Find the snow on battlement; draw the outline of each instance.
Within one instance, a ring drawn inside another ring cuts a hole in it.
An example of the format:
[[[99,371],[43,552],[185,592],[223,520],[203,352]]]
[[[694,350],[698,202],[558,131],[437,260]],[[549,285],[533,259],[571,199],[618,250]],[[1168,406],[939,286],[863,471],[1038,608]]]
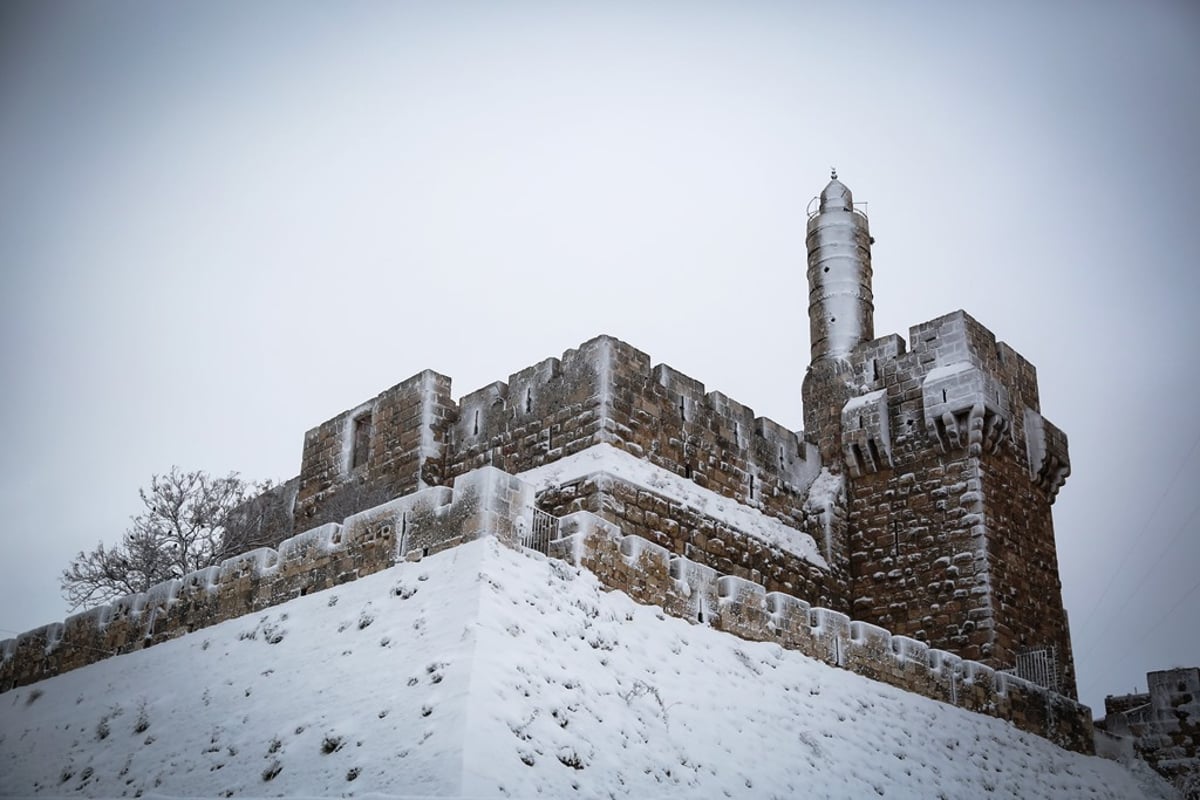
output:
[[[515,546],[519,530],[530,525],[534,492],[529,485],[494,468],[485,468],[457,477],[453,488],[437,487],[419,491],[346,518],[341,524],[325,524],[283,541],[277,549],[261,548],[227,559],[221,563],[153,586],[147,592],[126,596],[0,643],[0,692],[36,681],[112,656],[140,649],[208,626],[379,571],[406,559],[414,559],[468,541],[491,535]]]

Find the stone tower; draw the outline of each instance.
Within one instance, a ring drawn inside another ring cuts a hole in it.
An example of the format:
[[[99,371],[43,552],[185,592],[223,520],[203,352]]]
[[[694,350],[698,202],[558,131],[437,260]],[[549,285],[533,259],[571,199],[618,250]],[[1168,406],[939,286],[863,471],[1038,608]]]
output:
[[[1048,672],[1046,680],[1065,693],[1074,694],[1074,676],[1066,614],[1062,604],[1050,505],[1069,472],[1066,436],[1040,415],[1036,371],[1030,363],[961,310],[911,328],[908,345],[897,335],[873,339],[869,237],[866,218],[854,210],[849,189],[835,179],[822,191],[819,208],[808,221],[808,273],[813,357],[804,381],[805,432],[817,442],[824,466],[840,478],[844,490],[836,550],[847,559],[852,616],[996,667]]]
[[[849,398],[849,359],[857,346],[874,338],[871,254],[872,240],[866,215],[854,208],[852,193],[837,177],[834,170],[831,180],[817,199],[818,205],[808,216],[806,241],[807,246],[811,359],[803,384],[805,431],[817,441],[823,463],[837,462],[841,456],[837,441],[840,409]]]

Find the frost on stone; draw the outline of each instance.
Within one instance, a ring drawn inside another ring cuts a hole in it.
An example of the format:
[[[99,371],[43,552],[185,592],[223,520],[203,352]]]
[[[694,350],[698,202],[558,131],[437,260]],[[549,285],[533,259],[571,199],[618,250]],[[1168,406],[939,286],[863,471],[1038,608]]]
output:
[[[734,529],[800,557],[820,567],[827,568],[827,562],[820,554],[811,536],[757,510],[720,495],[670,471],[647,462],[609,444],[599,444],[549,464],[520,473],[518,477],[539,492],[581,479],[610,476],[651,491],[698,513],[724,523]]]
[[[825,466],[811,485],[804,507],[806,517],[815,519],[820,530],[827,561],[832,561],[832,550],[834,534],[834,526],[837,509],[844,508],[846,500],[844,476],[832,472]]]
[[[6,700],[0,718],[0,795],[211,797],[231,786],[246,795],[328,796],[345,794],[349,772],[359,797],[876,797],[880,787],[887,797],[999,797],[1169,800],[1173,793],[1154,777],[1134,776],[1117,763],[1068,752],[1003,722],[878,683],[768,642],[752,642],[633,603],[622,592],[607,592],[591,573],[557,572],[550,561],[477,541],[339,586],[335,592],[316,592],[280,605],[269,615],[233,620],[206,629],[204,637],[184,636],[39,683],[36,702]],[[965,697],[960,661],[938,650],[927,654]],[[774,615],[807,617],[807,605],[772,593],[765,600]],[[844,615],[814,609],[813,618],[824,637],[848,627]],[[922,644],[892,636],[892,653],[920,664]],[[398,583],[421,588],[403,603],[391,594]],[[286,614],[286,637],[265,635]],[[364,630],[356,622],[367,607],[378,611]],[[258,622],[258,644],[238,637]]]

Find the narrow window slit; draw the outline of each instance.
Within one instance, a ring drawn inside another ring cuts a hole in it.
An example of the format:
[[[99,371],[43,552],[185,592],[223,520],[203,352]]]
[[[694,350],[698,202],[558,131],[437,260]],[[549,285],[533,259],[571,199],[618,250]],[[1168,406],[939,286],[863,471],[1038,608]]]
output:
[[[351,468],[357,468],[367,462],[372,431],[372,417],[369,412],[354,419],[351,462]]]

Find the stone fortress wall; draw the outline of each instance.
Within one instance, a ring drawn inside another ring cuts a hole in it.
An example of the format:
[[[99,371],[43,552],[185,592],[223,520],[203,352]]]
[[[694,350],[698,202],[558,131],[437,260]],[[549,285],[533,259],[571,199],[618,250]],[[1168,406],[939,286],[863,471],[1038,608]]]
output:
[[[132,652],[317,591],[485,536],[493,536],[516,548],[534,524],[534,487],[494,467],[482,467],[455,479],[453,489],[432,486],[346,518],[342,524],[328,523],[283,541],[277,549],[261,548],[191,574],[0,643],[0,692],[28,684],[119,654]],[[637,535],[623,535],[618,526],[589,511],[576,511],[557,521],[558,537],[549,543],[550,554],[592,571],[607,587],[627,592],[637,602],[661,606],[666,613],[755,641],[770,641],[858,674],[971,710],[996,716],[1072,750],[1091,752],[1091,717],[1088,708],[1036,685],[873,626],[782,592],[766,592],[762,585],[687,559]]]
[[[295,507],[287,508],[289,495],[281,490],[270,498],[284,508],[272,518],[292,520],[274,538],[340,518],[405,492],[445,482],[483,465],[517,473],[549,464],[605,442],[802,531],[811,524],[804,511],[807,490],[821,469],[815,445],[790,430],[664,364],[653,365],[649,355],[611,336],[599,336],[556,358],[550,358],[453,401],[450,378],[426,370],[307,432],[300,475],[286,486],[297,485]],[[674,550],[724,570],[759,580],[771,590],[796,591],[843,608],[848,592],[843,569],[817,570],[805,560],[688,511],[684,506],[621,482],[576,481],[543,494],[538,505],[555,515],[587,509]],[[357,444],[367,452],[355,459],[356,433],[368,431]]]
[[[799,528],[804,523],[799,510],[807,489],[821,468],[814,446],[798,434],[717,392],[706,392],[703,384],[662,363],[652,367],[649,355],[611,336],[599,336],[556,358],[550,358],[463,396],[456,404],[450,396],[451,378],[426,370],[306,433],[293,523],[296,530],[341,518],[344,504],[364,509],[361,496],[389,498],[427,486],[447,484],[456,476],[487,464],[514,473],[541,466],[599,443],[609,443]],[[367,451],[356,459],[356,434],[367,431],[359,442]]]
[[[790,594],[766,592],[760,584],[734,576],[724,575],[705,565],[677,556],[637,535],[623,535],[618,528],[593,515],[582,513],[563,518],[565,536],[552,543],[551,553],[593,572],[606,586],[626,592],[638,603],[661,606],[667,614],[711,626],[751,641],[771,641],[829,664],[927,697],[1012,722],[1017,728],[1038,734],[1069,750],[1093,753],[1091,710],[1070,698],[1013,675],[901,636],[831,609],[814,606]]]
[[[529,530],[533,513],[532,487],[493,468],[484,468],[460,477],[452,487],[429,487],[350,516],[339,523],[326,523],[287,539],[274,548],[258,548],[218,564],[154,586],[145,593],[127,596],[0,643],[0,692],[31,683],[107,658],[139,650],[224,621],[256,612],[306,594],[326,589],[487,535],[515,546],[521,531]]]
[[[819,421],[818,439],[840,441],[848,496],[847,535],[853,614],[901,633],[997,666],[1012,664],[1024,648],[1054,649],[1060,688],[1073,696],[1075,681],[1066,613],[1063,608],[1050,506],[1070,470],[1065,435],[1041,416],[1034,367],[966,313],[958,311],[910,329],[911,351],[897,335],[862,343],[836,370],[806,384],[806,407],[833,407],[834,413]],[[840,437],[826,434],[836,424]]]
[[[1172,783],[1186,800],[1200,800],[1200,667],[1176,668],[1147,673],[1147,693],[1105,697],[1105,718],[1097,723],[1098,729],[1129,748],[1129,755],[1137,754]]]
[[[357,513],[430,492],[444,493],[484,468],[515,474],[552,465],[604,444],[812,537],[823,558],[807,558],[697,510],[669,495],[615,476],[575,476],[543,489],[530,503],[559,517],[587,512],[697,565],[845,614],[994,670],[1013,668],[1067,697],[1075,697],[1074,667],[1056,560],[1051,504],[1070,471],[1066,436],[1041,416],[1035,370],[1030,363],[961,310],[911,328],[909,342],[896,335],[874,339],[869,231],[847,188],[835,179],[827,186],[809,222],[809,268],[812,357],[804,381],[804,432],[787,429],[615,338],[600,336],[453,401],[449,377],[425,370],[305,433],[300,475],[245,507],[280,553],[296,532],[350,520]],[[424,529],[414,518],[398,522],[419,552],[445,544],[435,536],[419,545]],[[356,556],[337,565],[341,576],[386,562]]]

